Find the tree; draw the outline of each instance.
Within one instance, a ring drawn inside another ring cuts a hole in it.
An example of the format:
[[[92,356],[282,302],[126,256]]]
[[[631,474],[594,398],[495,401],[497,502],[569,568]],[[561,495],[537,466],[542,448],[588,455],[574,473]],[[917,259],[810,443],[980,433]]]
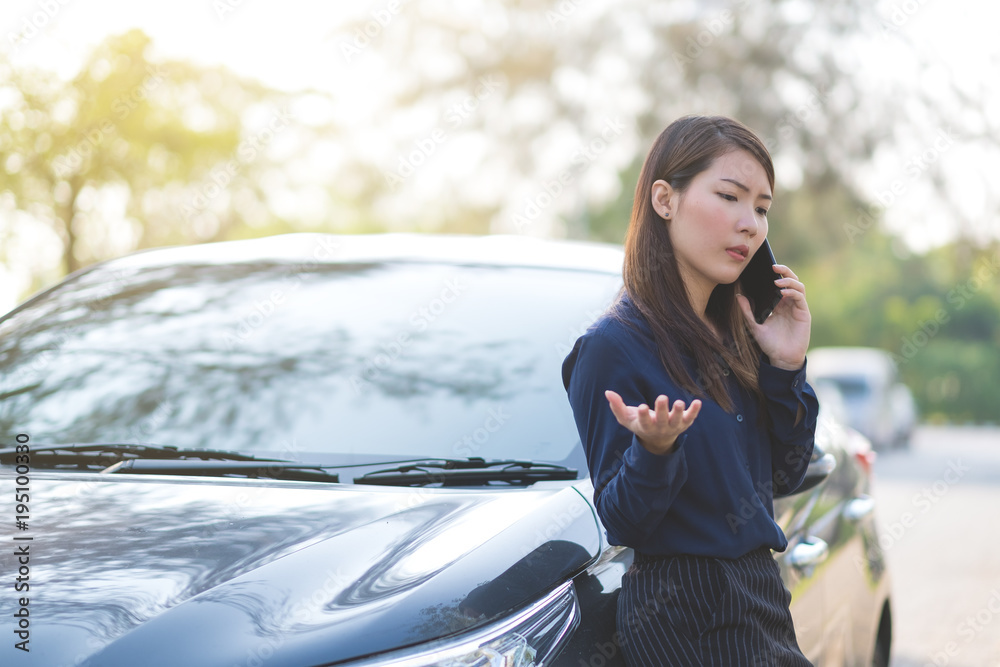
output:
[[[203,68],[181,62],[154,62],[148,55],[151,40],[138,30],[109,39],[92,54],[76,77],[66,83],[45,72],[17,70],[7,64],[0,66],[0,88],[5,102],[0,109],[0,164],[5,170],[0,190],[13,197],[13,206],[45,224],[62,243],[62,275],[89,263],[142,247],[223,238],[266,205],[258,180],[267,160],[261,160],[269,140],[290,122],[280,106],[288,100],[261,85],[239,78],[222,68]],[[257,129],[246,121],[250,111],[266,117]],[[125,210],[108,214],[108,208],[115,205]]]
[[[540,234],[538,221],[565,218],[576,236],[600,228],[600,238],[615,237],[593,214],[611,201],[631,199],[632,177],[653,138],[671,120],[686,113],[722,113],[738,117],[763,136],[786,172],[808,192],[851,201],[854,186],[847,173],[890,133],[903,101],[892,89],[873,95],[853,75],[863,65],[851,56],[853,39],[877,29],[875,8],[859,0],[815,4],[778,0],[707,6],[706,10],[680,3],[604,2],[491,1],[463,8],[415,3],[404,7],[355,57],[377,59],[396,92],[394,104],[373,121],[386,128],[401,125],[392,121],[422,109],[432,121],[405,125],[397,136],[401,151],[430,131],[436,109],[440,117],[482,88],[484,80],[496,82],[487,97],[444,134],[451,145],[475,136],[485,137],[492,149],[465,154],[466,165],[444,191],[466,210],[493,216],[489,230]],[[385,187],[378,196],[383,199],[411,199],[424,175],[417,169],[400,192]],[[350,47],[367,17],[341,32],[341,46]],[[379,156],[381,172],[395,171],[396,164]],[[839,220],[829,234],[846,240]],[[359,156],[358,163],[371,165],[372,156]],[[626,208],[615,201],[617,215]]]

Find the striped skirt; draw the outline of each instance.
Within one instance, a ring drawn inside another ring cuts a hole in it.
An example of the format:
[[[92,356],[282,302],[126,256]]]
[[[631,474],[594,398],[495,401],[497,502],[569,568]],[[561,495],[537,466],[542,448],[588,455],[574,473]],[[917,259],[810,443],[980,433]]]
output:
[[[617,612],[617,622],[626,661],[633,667],[674,666],[812,666],[799,650],[789,609],[790,594],[780,577],[780,571],[768,548],[764,547],[734,559],[686,555],[674,556],[650,556],[636,552],[633,564],[623,577]]]

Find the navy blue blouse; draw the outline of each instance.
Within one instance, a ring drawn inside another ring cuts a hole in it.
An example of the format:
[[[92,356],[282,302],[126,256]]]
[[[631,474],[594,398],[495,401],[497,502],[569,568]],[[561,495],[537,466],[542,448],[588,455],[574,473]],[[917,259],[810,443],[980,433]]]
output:
[[[803,480],[813,449],[818,403],[814,390],[805,382],[806,370],[786,371],[761,360],[759,379],[769,420],[767,428],[761,427],[756,399],[725,369],[736,410],[729,414],[710,397],[690,395],[669,377],[656,352],[655,340],[647,321],[625,293],[623,303],[626,316],[639,327],[641,333],[605,313],[580,336],[562,364],[562,377],[586,454],[595,491],[595,503],[611,544],[629,546],[648,554],[688,554],[735,558],[763,545],[784,552],[788,541],[774,519],[773,494],[793,491]],[[629,430],[617,422],[604,393],[608,388],[620,394],[626,405],[654,404],[657,396],[665,393],[671,405],[679,398],[687,405],[695,398],[702,399],[702,408],[692,425],[679,436],[672,450],[664,455],[650,454]],[[698,378],[693,358],[682,356],[692,377]],[[805,414],[796,426],[795,419],[801,405]]]

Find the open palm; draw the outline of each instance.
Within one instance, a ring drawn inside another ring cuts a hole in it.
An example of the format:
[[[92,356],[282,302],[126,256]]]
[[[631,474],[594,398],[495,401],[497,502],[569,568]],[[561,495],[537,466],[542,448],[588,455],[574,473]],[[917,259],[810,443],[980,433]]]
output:
[[[611,390],[606,390],[605,395],[618,422],[636,435],[643,446],[653,454],[665,454],[672,449],[678,436],[691,426],[700,411],[701,401],[696,398],[686,410],[684,401],[677,400],[669,407],[668,397],[664,395],[657,396],[653,411],[644,403],[637,406],[627,406],[620,395]]]

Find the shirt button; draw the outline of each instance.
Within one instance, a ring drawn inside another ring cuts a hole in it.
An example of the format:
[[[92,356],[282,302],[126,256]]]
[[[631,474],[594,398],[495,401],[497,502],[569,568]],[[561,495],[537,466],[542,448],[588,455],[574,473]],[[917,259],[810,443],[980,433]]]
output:
[[[742,414],[737,414],[736,418],[738,422],[742,422],[743,421],[743,417]]]
[[[728,368],[724,368],[726,369],[723,369],[723,374],[724,376],[728,376],[730,374],[730,370]]]

